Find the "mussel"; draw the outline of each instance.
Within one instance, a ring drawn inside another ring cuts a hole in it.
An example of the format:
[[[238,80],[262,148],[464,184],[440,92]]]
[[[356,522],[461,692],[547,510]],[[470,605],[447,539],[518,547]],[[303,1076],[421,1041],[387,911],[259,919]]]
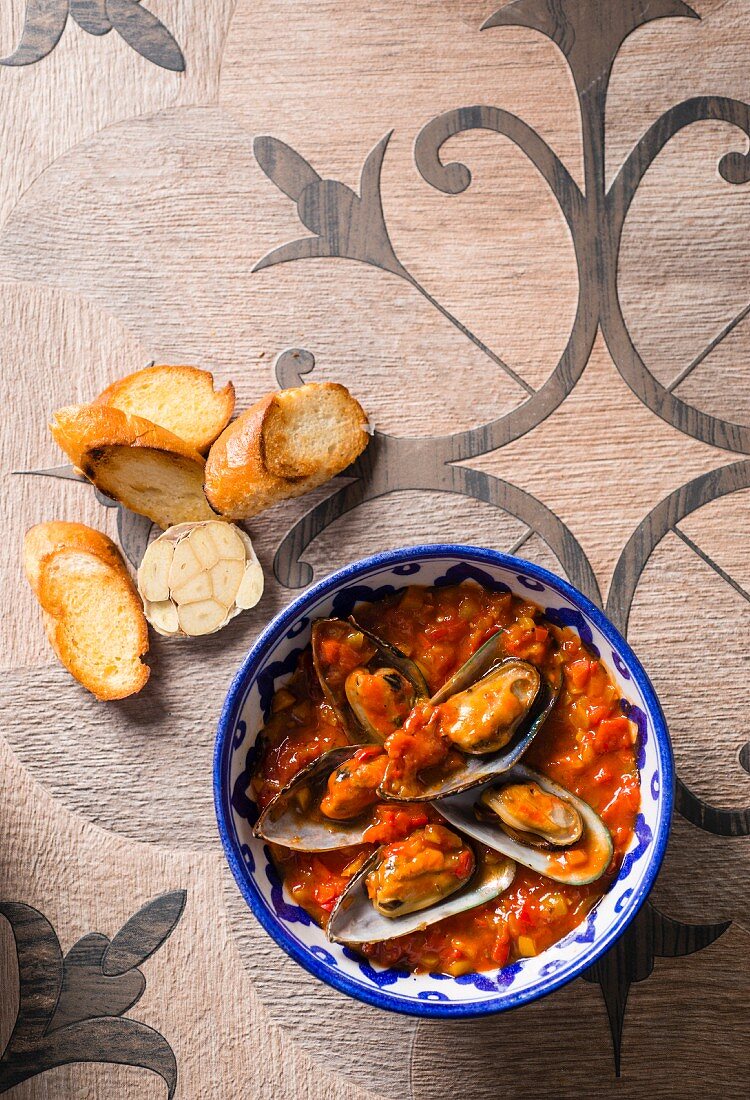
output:
[[[302,851],[327,851],[361,843],[366,829],[373,821],[374,807],[378,801],[377,785],[383,769],[378,770],[378,760],[385,764],[385,755],[374,746],[353,745],[329,750],[298,773],[272,800],[261,814],[254,828],[255,835],[281,846]]]
[[[433,737],[445,736],[461,752],[453,752],[445,762],[432,767],[428,764],[418,775],[396,756],[389,765],[379,792],[385,800],[431,801],[478,786],[505,772],[521,758],[555,705],[562,682],[562,673],[556,667],[551,678],[543,677],[533,665],[505,654],[502,632],[498,632],[477,651],[422,708],[425,723]]]
[[[366,668],[356,668],[347,677],[344,686],[347,701],[355,717],[363,728],[379,741],[383,741],[397,728],[401,726],[413,708],[416,697],[413,683],[395,668],[381,667],[371,671]]]
[[[545,790],[535,781],[502,783],[498,786],[486,788],[480,796],[480,804],[500,819],[508,835],[536,847],[567,847],[579,841],[583,831],[582,816],[571,802]]]
[[[516,765],[478,793],[474,790],[449,797],[440,802],[440,811],[447,821],[476,840],[553,880],[573,885],[581,885],[595,881],[605,872],[611,861],[613,850],[611,835],[601,819],[587,803],[545,776],[522,765]]]
[[[325,817],[338,821],[347,821],[358,817],[377,803],[379,799],[377,791],[382,780],[387,762],[387,755],[376,746],[360,747],[355,754],[337,766],[329,775],[326,791],[320,803],[320,810]]]
[[[472,754],[486,754],[496,752],[506,746],[531,708],[539,690],[541,679],[538,670],[527,662],[510,658],[503,661],[466,689],[451,696],[437,706],[439,728],[449,740],[464,752]]]
[[[391,732],[400,727],[417,702],[428,697],[429,692],[421,669],[398,649],[357,624],[353,617],[348,621],[334,619],[318,619],[312,626],[312,645],[313,663],[325,697],[349,736],[358,741],[366,740],[382,744]]]
[[[476,863],[474,853],[470,845],[456,833],[440,824],[431,824],[412,832],[406,839],[392,843],[381,849],[381,858],[366,878],[367,892],[374,908],[389,919],[431,907],[449,896],[465,885],[473,875]]]
[[[351,880],[332,912],[327,928],[328,938],[335,942],[350,943],[379,942],[419,930],[447,917],[473,908],[496,897],[511,885],[515,872],[515,865],[512,860],[489,853],[478,855],[464,837],[440,824],[432,824],[413,832],[406,840],[379,848]]]

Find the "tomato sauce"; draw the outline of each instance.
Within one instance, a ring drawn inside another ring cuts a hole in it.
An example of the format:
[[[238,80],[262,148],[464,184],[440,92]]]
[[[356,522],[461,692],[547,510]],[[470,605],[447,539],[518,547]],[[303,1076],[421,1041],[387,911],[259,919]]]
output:
[[[509,594],[491,592],[475,584],[434,588],[413,586],[378,603],[358,607],[358,622],[401,650],[419,665],[433,693],[489,638],[502,628],[505,651],[550,673],[555,664],[562,667],[563,685],[556,705],[523,760],[591,804],[611,832],[614,846],[612,861],[601,879],[583,886],[562,885],[519,865],[513,884],[497,899],[411,934],[381,943],[360,946],[364,955],[383,965],[456,975],[502,967],[521,957],[537,955],[579,925],[616,876],[633,833],[641,798],[636,763],[636,731],[622,711],[619,693],[607,670],[572,630],[555,628],[537,605]],[[264,730],[260,758],[251,786],[261,810],[300,769],[329,749],[346,745],[350,740],[323,697],[307,650],[290,682],[275,694],[271,717]],[[295,852],[274,846],[272,853],[292,898],[323,926],[344,888],[377,845],[405,839],[413,830],[442,819],[427,803],[380,803],[362,845],[328,853]],[[412,734],[403,734],[418,739],[418,721]]]

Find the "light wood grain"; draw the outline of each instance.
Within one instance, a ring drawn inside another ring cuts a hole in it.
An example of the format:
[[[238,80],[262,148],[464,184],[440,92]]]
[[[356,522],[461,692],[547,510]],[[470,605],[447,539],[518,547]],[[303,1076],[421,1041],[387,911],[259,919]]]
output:
[[[0,225],[24,191],[56,158],[88,136],[123,119],[147,113],[175,104],[208,103],[215,98],[226,30],[233,5],[232,0],[211,0],[210,6],[195,0],[177,4],[169,0],[154,0],[148,7],[170,27],[186,55],[186,74],[170,73],[144,60],[114,32],[99,38],[86,34],[70,19],[59,44],[47,58],[24,69],[3,68],[0,84],[0,152],[4,166],[0,195]],[[25,5],[21,1],[4,5],[0,18],[0,54],[7,57],[19,40]]]
[[[46,172],[26,198],[30,219],[17,207],[5,231],[7,250],[0,264],[0,276],[27,279],[82,294],[120,318],[162,360],[195,362],[236,378],[239,408],[254,401],[268,388],[270,361],[287,346],[313,347],[321,380],[336,379],[348,385],[364,403],[378,428],[403,434],[446,432],[484,420],[486,406],[512,408],[525,395],[414,291],[393,277],[350,262],[288,264],[254,276],[251,269],[267,251],[297,234],[287,199],[282,201],[252,158],[252,134],[217,109],[192,109],[166,113],[119,126],[96,136]],[[460,382],[451,402],[430,377],[431,362],[439,375],[447,364]],[[44,243],[32,227],[44,209],[48,228]],[[119,258],[114,265],[101,263],[106,252]],[[106,178],[99,171],[102,161],[109,165]],[[82,186],[71,189],[69,179],[78,178]]]

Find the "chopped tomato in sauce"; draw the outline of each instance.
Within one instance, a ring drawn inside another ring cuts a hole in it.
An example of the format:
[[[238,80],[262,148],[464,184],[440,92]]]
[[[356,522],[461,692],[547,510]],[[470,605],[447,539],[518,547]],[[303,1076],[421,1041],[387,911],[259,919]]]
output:
[[[561,661],[564,682],[558,701],[523,761],[580,796],[600,815],[612,834],[614,852],[611,864],[601,879],[584,886],[561,885],[519,865],[513,884],[501,896],[470,911],[446,919],[417,932],[388,941],[362,946],[363,953],[381,965],[457,975],[506,966],[520,957],[539,954],[578,925],[610,885],[630,844],[640,803],[635,728],[623,713],[619,693],[606,668],[572,630],[553,627],[536,605],[509,594],[492,592],[474,584],[434,588],[413,586],[378,603],[360,606],[356,613],[361,624],[400,649],[419,665],[433,693],[486,641],[501,629],[506,653],[535,664],[544,673]],[[348,744],[348,737],[322,695],[307,650],[290,682],[277,691],[263,736],[260,756],[252,784],[253,796],[262,808],[303,767],[329,749]],[[403,841],[414,831],[442,819],[427,803],[378,802],[363,845],[326,853],[305,853],[274,847],[272,852],[292,898],[324,926],[343,889],[377,846]],[[448,749],[434,721],[418,706],[390,739],[388,751],[408,768],[429,768],[436,760],[445,760]],[[325,662],[334,666],[340,655],[332,643]],[[570,862],[578,854],[571,850],[563,857]]]

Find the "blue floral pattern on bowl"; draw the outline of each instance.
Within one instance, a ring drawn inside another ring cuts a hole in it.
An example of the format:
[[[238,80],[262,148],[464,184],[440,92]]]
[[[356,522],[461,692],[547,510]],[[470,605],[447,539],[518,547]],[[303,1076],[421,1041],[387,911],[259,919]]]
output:
[[[431,545],[386,552],[350,565],[307,590],[272,621],[252,648],[230,688],[219,723],[214,762],[214,794],[220,834],[233,874],[254,915],[285,951],[313,974],[342,991],[378,1007],[427,1017],[467,1017],[501,1011],[536,999],[580,975],[621,935],[648,895],[663,858],[672,813],[673,761],[666,723],[651,684],[629,645],[595,605],[560,578],[533,564],[489,549],[458,545]],[[317,617],[349,614],[357,602],[380,598],[409,584],[445,585],[471,579],[498,591],[511,591],[540,603],[551,621],[574,628],[594,652],[601,653],[639,732],[638,751],[642,800],[635,833],[618,877],[581,926],[536,958],[523,959],[501,970],[452,978],[441,974],[418,975],[372,965],[350,949],[328,942],[324,933],[286,893],[264,844],[251,834],[258,813],[248,788],[255,756],[255,740],[264,723],[274,691],[289,677],[310,635],[310,623]]]

